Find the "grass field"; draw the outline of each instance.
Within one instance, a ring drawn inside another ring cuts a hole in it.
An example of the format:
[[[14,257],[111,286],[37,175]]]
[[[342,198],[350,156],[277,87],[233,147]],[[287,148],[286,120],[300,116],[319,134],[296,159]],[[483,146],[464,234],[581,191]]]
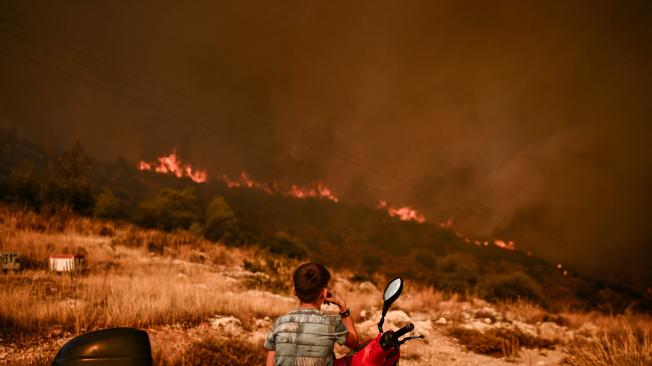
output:
[[[0,361],[12,364],[48,364],[59,347],[73,336],[97,329],[124,326],[146,329],[151,337],[156,363],[160,365],[212,364],[217,365],[261,365],[264,357],[262,338],[269,329],[271,320],[297,305],[291,294],[289,278],[298,262],[251,248],[231,248],[205,240],[185,231],[170,233],[141,229],[133,225],[79,217],[65,211],[47,215],[0,206],[0,251],[16,251],[23,255],[25,270],[0,276]],[[433,339],[441,338],[460,348],[451,349],[460,365],[468,357],[486,357],[486,365],[502,365],[502,359],[518,357],[521,348],[556,349],[563,363],[574,366],[605,365],[652,365],[652,348],[650,340],[652,321],[644,315],[628,314],[613,316],[595,313],[569,313],[549,314],[538,306],[526,302],[490,304],[480,300],[465,300],[416,283],[409,283],[396,309],[419,321],[418,325]],[[378,285],[350,281],[354,273],[339,271],[334,274],[334,285],[347,301],[362,334],[372,336],[380,301],[380,289],[385,279],[376,274],[369,275]],[[500,324],[498,318],[505,318],[504,325],[525,324],[540,332],[543,324],[558,324],[565,332],[560,338],[543,341],[543,333],[521,338],[521,344],[515,343],[498,328],[488,331],[470,330],[475,318],[488,319],[487,323]],[[83,253],[88,260],[87,271],[74,275],[55,274],[47,270],[47,256],[53,253]],[[438,359],[442,345],[432,341],[415,344],[406,353],[405,365],[417,365],[432,362],[454,365],[456,361]],[[522,356],[509,362],[526,365],[530,363]],[[446,325],[437,325],[436,320],[446,318]],[[472,352],[489,354],[493,356],[476,355]],[[227,325],[215,325],[225,319]]]

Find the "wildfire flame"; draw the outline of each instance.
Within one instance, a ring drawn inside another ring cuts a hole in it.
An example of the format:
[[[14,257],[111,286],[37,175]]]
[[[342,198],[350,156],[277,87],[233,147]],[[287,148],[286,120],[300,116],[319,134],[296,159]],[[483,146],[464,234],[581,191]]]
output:
[[[321,182],[317,182],[314,186],[308,187],[303,187],[293,184],[289,190],[283,190],[277,182],[269,183],[257,181],[251,178],[245,171],[240,173],[239,177],[232,179],[225,175],[221,175],[221,180],[226,184],[228,188],[247,188],[260,190],[270,195],[277,194],[303,199],[308,198],[321,198],[330,200],[334,202],[339,202],[339,199],[333,193],[331,189],[326,186]]]
[[[267,183],[255,181],[249,177],[247,173],[243,171],[238,178],[234,179],[230,179],[227,175],[223,174],[220,179],[226,184],[228,188],[237,188],[241,187],[260,190],[270,195],[274,194],[275,190],[270,187]]]
[[[321,198],[330,200],[334,202],[339,202],[339,198],[334,195],[333,191],[322,182],[317,182],[314,186],[303,187],[295,184],[291,185],[290,189],[282,189],[277,182],[269,183],[254,180],[246,172],[242,171],[238,177],[233,179],[224,174],[219,179],[225,183],[228,188],[243,188],[256,189],[264,192],[270,195],[277,194],[298,198]],[[182,162],[174,149],[169,155],[159,157],[156,162],[140,161],[137,167],[139,171],[153,171],[163,174],[172,174],[180,178],[187,177],[197,183],[203,183],[208,181],[208,177],[205,170],[194,170],[191,164]]]
[[[185,164],[178,158],[175,149],[169,155],[165,156],[159,157],[157,163],[152,162],[140,161],[137,168],[142,171],[149,171],[153,170],[156,172],[164,174],[173,174],[178,177],[187,177],[197,183],[203,183],[207,181],[208,177],[205,170],[193,170],[191,164]]]
[[[426,221],[425,216],[409,206],[405,206],[397,208],[391,207],[388,204],[386,200],[380,200],[378,203],[378,208],[386,210],[389,216],[397,218],[402,221],[415,221],[419,223],[425,223]]]
[[[276,181],[269,183],[254,180],[243,170],[238,177],[233,179],[224,174],[219,179],[225,183],[228,188],[241,188],[256,189],[271,195],[277,194],[301,199],[310,198],[321,198],[330,200],[334,202],[340,202],[332,190],[321,182],[318,182],[312,186],[304,187],[294,184],[288,189],[282,189]],[[197,183],[203,183],[209,181],[205,170],[194,170],[190,164],[182,162],[174,149],[169,155],[157,158],[157,162],[140,161],[137,168],[142,171],[153,171],[163,174],[173,174],[178,177],[187,177]],[[379,200],[378,208],[386,211],[388,215],[403,221],[414,221],[422,224],[426,222],[425,216],[410,206],[396,207],[391,207],[386,200]],[[453,230],[456,236],[466,242],[480,246],[489,246],[490,242],[470,238],[461,232],[453,229],[453,220],[451,216],[447,221],[436,224],[440,227]],[[506,250],[516,250],[515,242],[497,239],[492,242],[494,246]],[[561,263],[557,267],[561,270]]]
[[[515,250],[515,245],[513,241],[507,241],[507,242],[503,240],[494,240],[494,245],[500,248],[508,250]]]
[[[473,239],[461,232],[453,229],[453,222],[454,218],[450,217],[447,221],[439,223],[437,224],[442,228],[454,230],[456,236],[461,239],[465,242],[470,244],[474,244],[478,246],[488,246],[492,243],[497,247],[506,250],[516,250],[516,246],[514,241],[507,241],[499,239],[494,240],[491,242],[487,240],[483,240]],[[532,256],[530,252],[528,252],[528,256]]]

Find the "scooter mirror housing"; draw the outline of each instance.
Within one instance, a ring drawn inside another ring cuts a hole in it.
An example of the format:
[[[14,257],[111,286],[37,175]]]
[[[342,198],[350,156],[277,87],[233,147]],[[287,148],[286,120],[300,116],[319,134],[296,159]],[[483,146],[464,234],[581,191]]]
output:
[[[401,277],[396,277],[389,282],[386,287],[383,294],[383,301],[384,299],[382,314],[381,318],[378,324],[379,333],[383,333],[383,328],[384,318],[386,314],[391,305],[396,301],[401,294],[403,289],[403,281]]]

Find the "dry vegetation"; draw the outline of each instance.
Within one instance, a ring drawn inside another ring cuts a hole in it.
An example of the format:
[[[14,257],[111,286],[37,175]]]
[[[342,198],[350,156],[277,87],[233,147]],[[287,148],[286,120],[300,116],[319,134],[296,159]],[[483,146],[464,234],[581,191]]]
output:
[[[635,330],[629,328],[621,332],[611,331],[603,335],[597,340],[589,342],[574,344],[569,348],[569,354],[563,361],[563,365],[576,366],[601,366],[605,365],[614,366],[629,366],[652,365],[652,341],[649,331]]]
[[[448,334],[456,339],[470,351],[477,353],[498,357],[512,357],[516,355],[522,347],[527,348],[548,349],[553,348],[555,342],[541,339],[528,335],[519,330],[499,329],[493,329],[483,332],[476,330],[459,327],[453,327],[448,330]]]
[[[261,344],[273,318],[292,308],[297,303],[290,295],[288,279],[297,262],[254,249],[230,248],[204,240],[187,231],[168,233],[138,228],[132,225],[77,217],[68,212],[45,214],[0,207],[0,251],[18,251],[27,259],[27,268],[21,272],[0,276],[0,361],[12,364],[47,364],[60,346],[73,336],[96,329],[118,326],[128,326],[146,329],[150,335],[156,363],[162,365],[261,365],[265,356]],[[539,307],[526,302],[491,304],[481,300],[464,300],[456,295],[450,296],[419,284],[409,283],[395,309],[409,316],[428,338],[406,346],[404,362],[407,366],[434,363],[452,365],[468,356],[460,345],[471,351],[503,358],[517,359],[521,349],[565,349],[565,364],[575,366],[622,365],[651,365],[651,339],[652,319],[638,315],[607,316],[595,313],[571,313],[549,314]],[[353,282],[354,273],[340,271],[335,274],[333,285],[347,300],[361,334],[372,336],[380,304],[380,289],[369,282]],[[553,324],[579,334],[575,339],[545,339],[514,329],[475,330],[466,326],[480,319],[496,325],[501,321],[528,325]],[[49,253],[84,253],[88,259],[88,271],[77,275],[58,275],[47,271],[46,262]],[[235,327],[230,330],[214,324],[215,316],[235,321]],[[456,357],[440,356],[446,339]],[[587,324],[593,324],[599,332],[582,336]],[[366,277],[382,284],[385,278],[372,274]],[[493,365],[499,358],[487,357],[486,364]],[[399,325],[401,319],[388,322],[388,327]],[[447,319],[445,324],[434,323],[441,318]]]

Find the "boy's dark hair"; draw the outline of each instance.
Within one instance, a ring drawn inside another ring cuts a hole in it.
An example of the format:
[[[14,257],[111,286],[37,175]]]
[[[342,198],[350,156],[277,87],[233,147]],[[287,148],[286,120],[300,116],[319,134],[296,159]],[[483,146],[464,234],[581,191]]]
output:
[[[306,263],[299,266],[294,272],[293,276],[294,288],[297,296],[301,302],[307,303],[315,301],[318,297],[321,291],[327,286],[331,276],[328,270],[323,265],[315,263]]]

